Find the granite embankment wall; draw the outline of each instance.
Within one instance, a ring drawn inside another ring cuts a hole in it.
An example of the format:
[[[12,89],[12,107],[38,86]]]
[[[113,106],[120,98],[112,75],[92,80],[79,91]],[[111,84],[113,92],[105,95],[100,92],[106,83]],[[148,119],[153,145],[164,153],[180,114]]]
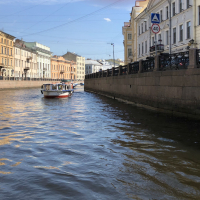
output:
[[[42,86],[43,84],[56,83],[60,83],[60,81],[30,81],[26,80],[28,81],[22,80],[24,81],[15,80],[17,81],[11,80],[0,80],[0,90],[5,89],[10,89],[27,88],[38,88]],[[75,83],[84,83],[84,81],[72,81]]]
[[[0,90],[3,89],[11,89],[26,88],[37,88],[41,87],[42,84],[49,83],[55,83],[55,80],[54,82],[52,81],[21,81],[5,80],[1,80],[0,83]]]
[[[194,68],[194,69],[162,71],[157,71],[141,73],[125,75],[85,79],[85,86],[84,84],[85,91],[96,92],[100,94],[109,96],[117,100],[117,98],[129,101],[136,105],[155,110],[161,112],[172,114],[178,116],[182,116],[196,119],[200,120],[200,68]]]

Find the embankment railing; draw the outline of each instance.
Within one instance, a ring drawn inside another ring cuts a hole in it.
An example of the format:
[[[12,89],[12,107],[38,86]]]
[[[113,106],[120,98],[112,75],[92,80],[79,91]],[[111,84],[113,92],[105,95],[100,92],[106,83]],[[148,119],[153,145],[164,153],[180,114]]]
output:
[[[155,56],[157,57],[147,57],[147,59],[146,60],[142,60],[130,63],[128,65],[116,67],[111,69],[104,70],[96,73],[96,75],[92,75],[92,74],[85,75],[85,79],[94,78],[106,77],[115,76],[119,76],[133,74],[149,72],[157,71],[174,70],[179,70],[191,68],[200,68],[200,49],[196,49],[192,48],[187,51],[176,53],[171,54],[165,53],[160,53],[162,54]]]

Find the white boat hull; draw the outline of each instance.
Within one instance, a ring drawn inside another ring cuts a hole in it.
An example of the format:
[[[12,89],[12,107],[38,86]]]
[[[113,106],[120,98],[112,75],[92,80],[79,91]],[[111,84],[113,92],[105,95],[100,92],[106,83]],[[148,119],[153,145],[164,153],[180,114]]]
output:
[[[72,91],[42,91],[44,95],[45,98],[63,98],[70,97],[72,95]]]

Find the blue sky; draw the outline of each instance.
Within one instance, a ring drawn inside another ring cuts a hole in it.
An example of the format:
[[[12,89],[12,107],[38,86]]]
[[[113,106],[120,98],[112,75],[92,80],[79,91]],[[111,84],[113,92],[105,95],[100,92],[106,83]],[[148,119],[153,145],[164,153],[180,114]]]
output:
[[[124,51],[123,42],[122,27],[124,22],[129,21],[131,9],[136,2],[132,0],[0,0],[0,29],[18,38],[28,42],[35,42],[35,41],[50,47],[54,55],[62,55],[69,51],[74,52],[86,58],[99,59],[108,59],[113,57],[113,48],[110,43],[115,43],[115,58],[119,58],[123,60],[124,58],[123,49]]]

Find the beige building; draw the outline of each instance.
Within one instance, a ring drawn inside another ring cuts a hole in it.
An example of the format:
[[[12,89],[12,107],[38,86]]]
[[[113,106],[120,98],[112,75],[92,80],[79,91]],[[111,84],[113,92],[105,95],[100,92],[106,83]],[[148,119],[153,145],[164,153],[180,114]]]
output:
[[[37,52],[27,47],[26,46],[23,41],[22,41],[18,39],[15,42],[14,46],[15,56],[15,77],[24,78],[26,77],[31,78],[36,78],[40,77],[38,75],[37,56]]]
[[[0,42],[1,46],[0,51],[0,76],[13,77],[14,77],[14,59],[13,42],[15,38],[15,37],[6,33],[2,31],[0,31]]]
[[[61,56],[58,56],[54,55],[51,59],[51,75],[52,79],[56,79],[71,80],[75,80],[76,74],[76,63],[74,61],[70,61],[65,59]]]
[[[76,66],[77,68],[76,73],[77,71],[76,78],[78,80],[84,80],[85,78],[85,58],[81,56],[74,53],[68,52],[64,55],[62,56],[67,60],[73,61],[76,62]]]
[[[132,7],[132,11],[130,14],[130,18],[129,22],[124,22],[124,26],[122,28],[122,32],[124,36],[124,42],[123,40],[124,48],[124,63],[125,65],[131,62],[133,62],[137,60],[137,50],[138,52],[137,45],[137,25],[135,21],[135,18],[146,8],[149,1],[150,0],[145,0],[141,1],[136,1],[134,7]],[[146,22],[145,24],[144,22],[144,29],[147,25]]]

